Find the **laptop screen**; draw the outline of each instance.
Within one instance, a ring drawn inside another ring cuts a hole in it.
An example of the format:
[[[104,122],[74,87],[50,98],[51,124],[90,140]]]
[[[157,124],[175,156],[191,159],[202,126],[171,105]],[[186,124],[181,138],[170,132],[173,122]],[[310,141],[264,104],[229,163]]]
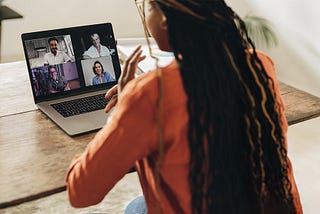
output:
[[[21,34],[22,40],[32,88],[35,102],[54,99],[61,96],[66,96],[78,94],[85,92],[109,88],[117,83],[120,73],[120,67],[116,44],[111,23],[100,24],[45,31],[28,33]]]

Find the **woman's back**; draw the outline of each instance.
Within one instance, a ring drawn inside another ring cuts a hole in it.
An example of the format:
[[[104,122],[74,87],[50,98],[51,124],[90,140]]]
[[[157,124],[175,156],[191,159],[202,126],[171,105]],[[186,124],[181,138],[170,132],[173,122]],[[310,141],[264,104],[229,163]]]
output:
[[[188,142],[188,129],[189,121],[188,112],[186,107],[187,99],[183,86],[179,69],[177,63],[175,62],[162,70],[164,96],[163,105],[163,152],[159,169],[159,175],[158,179],[155,171],[155,167],[159,153],[157,153],[158,145],[154,143],[149,153],[152,155],[144,158],[136,163],[145,198],[148,205],[148,211],[155,214],[160,205],[164,213],[191,213],[191,195],[189,186],[190,160],[190,154]],[[127,90],[132,94],[133,91],[139,91],[141,98],[150,100],[148,108],[157,109],[157,98],[154,94],[158,94],[157,79],[156,72],[151,72],[141,79],[134,80],[128,86]],[[284,105],[281,98],[273,66],[271,59],[262,53],[258,52],[259,57],[265,67],[268,74],[274,82],[273,89],[277,96],[277,101],[279,104],[279,110],[282,120],[284,134],[287,130],[287,124],[284,113]],[[146,130],[147,134],[143,137],[148,139],[149,134],[153,135],[148,142],[150,143],[157,138],[157,132],[148,132],[151,126],[152,130],[156,130],[155,121],[146,118],[153,117],[156,112],[147,110],[143,104],[137,110],[136,114],[143,114],[143,119],[151,122],[139,127]],[[300,214],[301,206],[299,196],[293,177],[291,168],[288,175],[291,180],[292,190],[296,208]],[[160,189],[157,189],[157,178],[159,182]],[[128,109],[133,104],[128,102]],[[140,145],[143,147],[149,147],[146,145]],[[160,198],[157,192],[161,193]],[[136,105],[140,102],[135,102]]]
[[[134,80],[134,75],[137,65],[143,58],[139,46],[127,60],[118,85],[119,99],[116,107],[112,114],[112,120],[96,135],[80,158],[75,159],[68,174],[68,190],[71,203],[75,206],[87,206],[99,202],[115,184],[135,163],[138,171],[149,213],[180,213],[274,213],[289,214],[302,212],[299,197],[293,177],[291,164],[287,156],[287,146],[286,137],[287,125],[284,114],[284,107],[278,88],[273,65],[270,59],[261,53],[255,51],[253,43],[249,39],[242,21],[223,0],[205,1],[181,0],[155,0],[151,1],[136,1],[142,18],[161,50],[174,52],[176,62],[165,68],[153,71]]]

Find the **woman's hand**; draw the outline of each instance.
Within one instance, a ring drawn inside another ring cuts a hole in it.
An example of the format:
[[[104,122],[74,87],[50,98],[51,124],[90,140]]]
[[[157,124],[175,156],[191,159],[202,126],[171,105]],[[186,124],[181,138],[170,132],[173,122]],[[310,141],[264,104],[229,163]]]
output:
[[[120,94],[122,90],[129,81],[133,79],[136,72],[138,63],[146,58],[146,56],[141,56],[142,52],[141,46],[140,44],[126,60],[125,59],[123,70],[118,82],[118,94]]]
[[[116,104],[118,99],[118,84],[112,87],[112,88],[108,90],[105,96],[106,99],[110,99],[110,100],[106,106],[104,110],[106,114],[107,113],[111,110],[112,106],[113,108]]]
[[[113,87],[106,93],[105,98],[108,99],[112,98],[111,99],[105,108],[105,113],[109,112],[112,107],[116,105],[118,98],[118,96],[121,92],[127,83],[133,79],[136,72],[138,63],[146,58],[146,56],[141,56],[142,52],[141,45],[139,45],[133,52],[125,61],[124,63],[123,70],[118,81],[118,84]]]

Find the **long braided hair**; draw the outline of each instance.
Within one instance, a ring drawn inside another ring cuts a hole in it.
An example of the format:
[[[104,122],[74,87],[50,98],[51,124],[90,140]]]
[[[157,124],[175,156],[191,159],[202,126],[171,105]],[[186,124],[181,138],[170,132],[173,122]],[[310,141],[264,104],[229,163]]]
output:
[[[189,128],[188,137],[191,155],[190,164],[189,183],[192,196],[192,213],[198,213],[295,213],[288,174],[288,161],[284,135],[274,92],[270,89],[273,83],[264,68],[256,53],[254,45],[248,36],[244,23],[234,11],[221,0],[154,0],[155,4],[163,11],[167,19],[169,39],[170,45],[179,64],[185,91],[188,97]]]

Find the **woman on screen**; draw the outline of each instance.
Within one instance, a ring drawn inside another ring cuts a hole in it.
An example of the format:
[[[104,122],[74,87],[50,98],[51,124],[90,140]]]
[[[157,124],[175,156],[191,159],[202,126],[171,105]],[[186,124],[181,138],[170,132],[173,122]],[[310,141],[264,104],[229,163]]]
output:
[[[92,80],[92,85],[98,85],[98,84],[110,82],[116,80],[107,72],[105,72],[103,66],[100,61],[95,61],[93,66],[92,68],[95,75]]]

